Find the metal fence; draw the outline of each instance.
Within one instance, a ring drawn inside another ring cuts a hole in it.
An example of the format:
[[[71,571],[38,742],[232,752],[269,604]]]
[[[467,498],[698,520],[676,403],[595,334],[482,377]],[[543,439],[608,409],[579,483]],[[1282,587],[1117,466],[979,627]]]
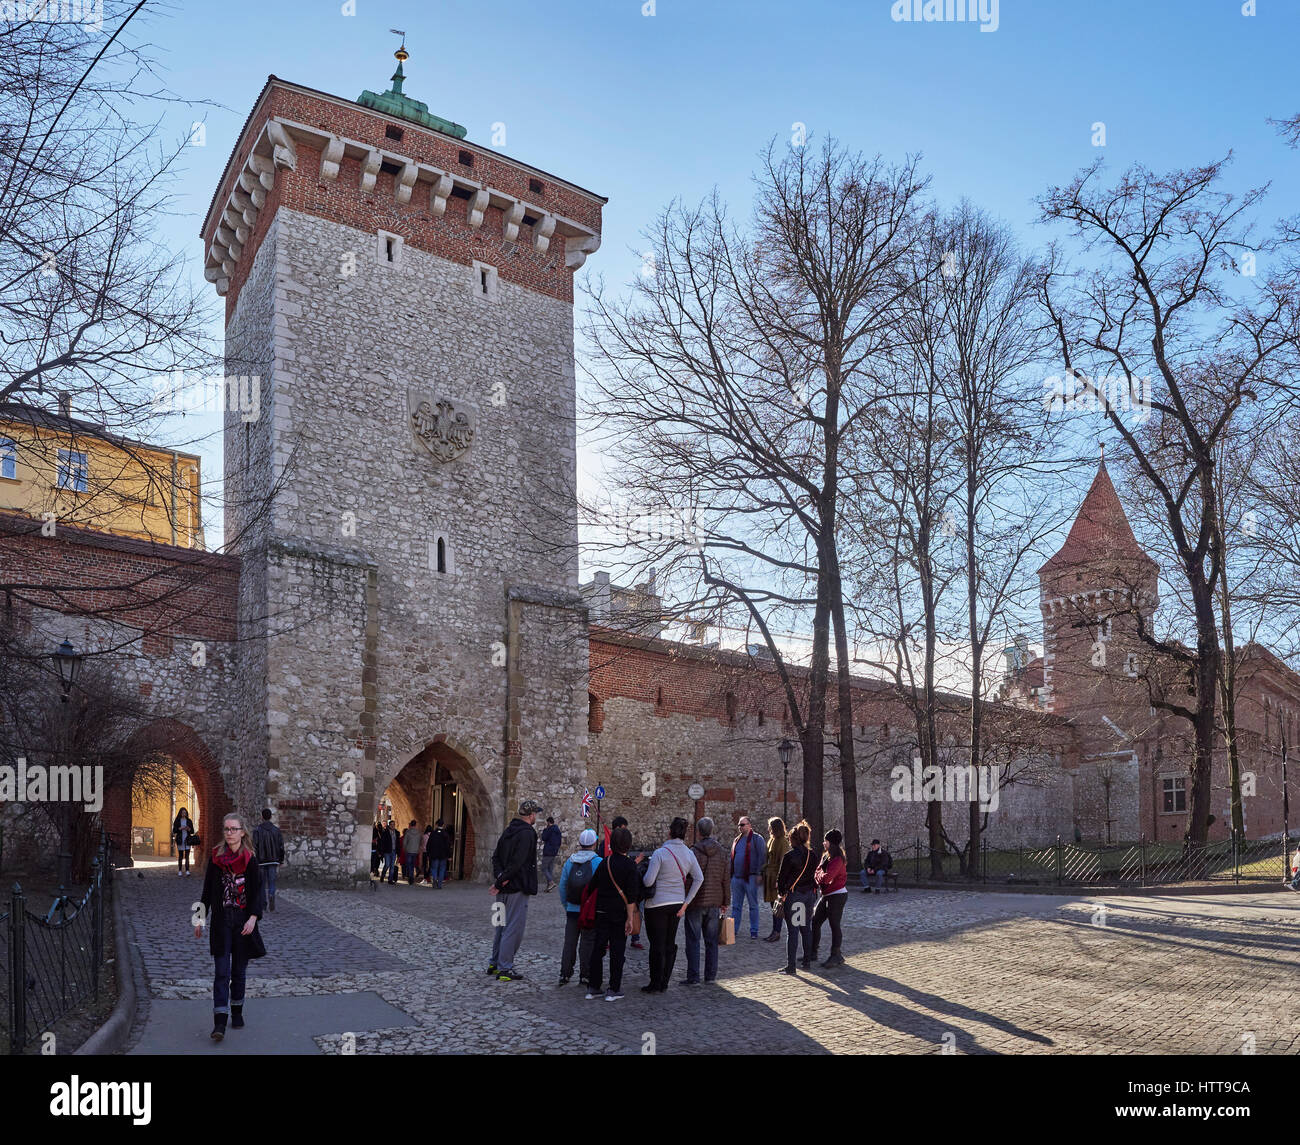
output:
[[[113,840],[104,832],[92,864],[91,883],[79,901],[65,894],[62,887],[45,916],[30,912],[20,884],[13,885],[8,911],[0,917],[0,991],[3,995],[10,1053],[20,1053],[67,1012],[89,998],[98,1001],[99,973],[104,961],[104,940],[113,867]]]
[[[967,869],[966,857],[945,849],[933,862],[930,848],[922,839],[894,854],[894,872],[907,871],[919,882],[936,878],[935,867],[941,869],[941,879],[1011,885],[1106,886],[1154,886],[1185,882],[1280,883],[1290,879],[1290,839],[1228,840],[1202,844],[1150,842],[1143,837],[1136,842],[1110,846],[1065,843],[1058,835],[1054,843],[1044,846],[998,847],[982,843],[973,873]]]

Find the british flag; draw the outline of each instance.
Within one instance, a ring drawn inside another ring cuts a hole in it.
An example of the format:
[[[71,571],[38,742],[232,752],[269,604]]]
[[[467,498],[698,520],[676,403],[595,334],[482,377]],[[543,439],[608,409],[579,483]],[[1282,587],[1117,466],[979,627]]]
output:
[[[591,813],[592,801],[589,791],[584,788],[581,810],[581,816],[584,818],[590,817]]]

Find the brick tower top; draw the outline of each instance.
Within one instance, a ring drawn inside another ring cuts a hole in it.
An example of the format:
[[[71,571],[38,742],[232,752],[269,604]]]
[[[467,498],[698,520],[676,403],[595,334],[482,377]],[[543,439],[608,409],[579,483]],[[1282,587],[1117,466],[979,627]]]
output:
[[[501,279],[571,303],[573,274],[600,245],[602,205],[608,200],[576,185],[463,139],[464,128],[427,112],[427,106],[401,92],[403,50],[390,92],[366,92],[355,102],[269,76],[237,140],[204,221],[205,276],[225,298],[229,317],[261,240],[279,206],[329,219],[377,235],[381,230],[398,240],[469,267],[488,252]]]
[[[1125,589],[1139,590],[1147,605],[1153,609],[1158,565],[1141,547],[1136,539],[1103,460],[1063,545],[1038,571],[1044,596],[1068,598],[1077,593]]]

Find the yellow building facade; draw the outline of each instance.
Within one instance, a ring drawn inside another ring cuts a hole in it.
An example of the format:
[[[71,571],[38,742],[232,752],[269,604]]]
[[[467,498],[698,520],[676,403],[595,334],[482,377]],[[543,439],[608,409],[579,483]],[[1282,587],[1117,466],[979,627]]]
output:
[[[66,409],[58,414],[26,405],[0,405],[0,510],[45,520],[48,513],[59,523],[186,548],[203,549],[200,460],[197,456],[122,438],[70,416]]]

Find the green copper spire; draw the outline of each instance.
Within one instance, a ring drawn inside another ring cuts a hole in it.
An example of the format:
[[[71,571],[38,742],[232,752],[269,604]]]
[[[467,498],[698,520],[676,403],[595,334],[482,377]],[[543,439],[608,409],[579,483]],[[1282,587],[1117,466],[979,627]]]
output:
[[[464,139],[468,131],[464,126],[444,119],[429,112],[427,104],[403,95],[402,88],[405,78],[403,62],[410,58],[404,46],[404,33],[392,30],[403,37],[402,45],[394,54],[398,62],[396,72],[391,76],[392,86],[389,91],[378,93],[367,90],[363,91],[356,102],[363,106],[416,123],[459,139]]]

